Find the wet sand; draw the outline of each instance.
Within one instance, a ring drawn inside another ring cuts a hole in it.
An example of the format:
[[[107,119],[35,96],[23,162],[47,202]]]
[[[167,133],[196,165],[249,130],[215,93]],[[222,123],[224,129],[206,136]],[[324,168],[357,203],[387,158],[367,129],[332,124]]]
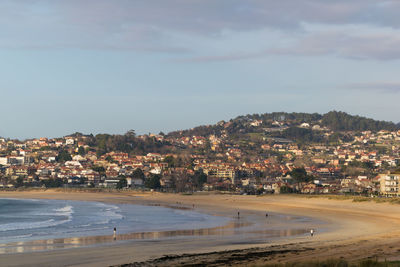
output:
[[[309,221],[303,222],[299,233],[304,230],[304,225],[317,230],[314,237],[302,234],[294,236],[290,233],[276,232],[277,239],[264,239],[259,227],[255,229],[253,234],[241,232],[241,227],[229,226],[230,234],[222,235],[212,233],[200,234],[194,238],[192,233],[174,235],[174,238],[145,238],[132,241],[132,237],[112,243],[107,241],[103,245],[98,243],[94,246],[44,251],[7,254],[0,255],[0,262],[5,266],[106,266],[140,262],[145,265],[176,265],[188,263],[223,265],[229,263],[240,265],[298,261],[314,259],[343,257],[350,260],[354,260],[377,256],[382,259],[396,259],[400,254],[400,205],[393,205],[385,203],[373,203],[365,202],[355,203],[350,200],[331,200],[319,198],[309,198],[294,196],[261,196],[205,195],[181,195],[150,193],[146,194],[124,193],[80,193],[52,191],[44,192],[0,192],[0,197],[35,198],[81,200],[152,205],[164,205],[182,208],[192,208],[194,203],[196,210],[219,216],[236,217],[239,210],[241,218],[237,224],[250,222],[260,225],[266,224],[265,230],[271,230],[266,223],[266,212],[313,218]],[[180,255],[172,257],[162,257],[165,255]],[[217,230],[204,229],[200,231],[215,231]]]

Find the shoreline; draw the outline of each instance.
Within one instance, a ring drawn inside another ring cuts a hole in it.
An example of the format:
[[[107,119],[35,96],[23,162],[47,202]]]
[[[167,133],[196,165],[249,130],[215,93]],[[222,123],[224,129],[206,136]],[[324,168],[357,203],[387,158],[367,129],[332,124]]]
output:
[[[261,227],[254,222],[250,221],[246,218],[227,217],[227,213],[223,215],[219,213],[195,209],[195,205],[189,206],[179,202],[174,203],[170,202],[160,201],[156,203],[145,201],[138,202],[136,198],[134,202],[123,200],[114,200],[102,201],[90,199],[91,200],[76,200],[76,195],[73,200],[69,200],[73,197],[67,197],[69,201],[84,201],[104,203],[118,205],[124,204],[154,207],[160,207],[179,210],[196,212],[213,216],[224,217],[228,221],[220,225],[209,227],[198,227],[178,229],[145,231],[136,231],[117,234],[115,239],[113,235],[85,235],[52,237],[43,239],[29,239],[25,240],[0,243],[0,255],[17,253],[38,252],[50,251],[58,249],[65,249],[89,247],[111,246],[118,242],[125,241],[150,240],[162,240],[170,238],[175,239],[190,237],[194,238],[201,236],[217,236],[221,237],[238,235],[241,230],[242,234],[257,234],[266,236],[266,240],[271,240],[279,238],[283,236],[287,238],[294,236],[305,235],[309,231],[300,227],[293,228],[294,223],[291,216],[272,213],[269,214],[268,222],[270,226],[277,223],[275,217],[286,217],[287,224],[283,223],[284,228],[280,227],[271,228],[266,230]],[[0,194],[0,199],[53,200],[51,199],[60,200],[60,196],[54,197],[50,197],[42,194],[39,196],[24,195],[19,197],[12,195],[5,196]],[[310,219],[302,217],[300,220],[305,220]],[[241,228],[247,228],[245,231]]]
[[[285,237],[258,243],[253,242],[239,238],[233,239],[228,239],[211,236],[196,239],[186,238],[180,238],[169,240],[145,240],[137,242],[124,242],[120,244],[39,252],[28,252],[23,254],[28,256],[30,265],[52,266],[56,259],[64,259],[63,264],[79,266],[101,266],[120,265],[137,262],[145,263],[152,260],[161,258],[165,255],[172,255],[213,253],[207,256],[207,261],[227,256],[229,250],[235,251],[240,250],[244,253],[251,254],[258,250],[264,257],[249,258],[236,263],[241,264],[246,262],[254,264],[297,261],[315,259],[322,257],[344,257],[345,259],[356,260],[379,254],[381,258],[397,259],[399,253],[397,243],[400,239],[400,231],[397,226],[400,222],[400,207],[384,203],[356,203],[345,200],[332,200],[317,198],[305,198],[293,196],[264,196],[260,197],[231,195],[176,195],[172,194],[128,192],[118,193],[97,193],[63,192],[48,190],[31,192],[0,192],[0,197],[58,199],[97,201],[111,203],[152,204],[177,205],[181,207],[191,207],[194,203],[197,211],[215,215],[234,215],[239,210],[244,217],[251,219],[265,217],[265,211],[293,216],[308,217],[323,221],[327,231],[323,232],[316,231],[316,235],[312,238],[304,235],[291,237]],[[0,255],[0,260],[10,266],[18,266],[27,264],[25,257],[18,257],[17,253]],[[201,257],[189,256],[188,260],[206,260]],[[277,251],[269,255],[270,250]]]

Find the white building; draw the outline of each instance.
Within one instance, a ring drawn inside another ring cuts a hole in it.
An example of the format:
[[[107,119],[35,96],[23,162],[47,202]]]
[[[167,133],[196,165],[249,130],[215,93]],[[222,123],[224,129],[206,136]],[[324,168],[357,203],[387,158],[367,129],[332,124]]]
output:
[[[67,138],[65,142],[66,144],[67,145],[73,145],[75,141],[73,140],[75,139],[69,138],[68,139]]]
[[[382,195],[391,196],[398,196],[399,194],[399,186],[400,174],[381,174],[380,177],[380,192]]]

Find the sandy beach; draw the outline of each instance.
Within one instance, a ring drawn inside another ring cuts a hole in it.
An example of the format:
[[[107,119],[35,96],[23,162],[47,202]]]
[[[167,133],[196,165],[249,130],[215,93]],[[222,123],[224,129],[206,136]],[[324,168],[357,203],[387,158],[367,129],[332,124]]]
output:
[[[174,238],[160,238],[156,236],[141,239],[125,236],[115,243],[87,238],[89,245],[84,247],[64,246],[68,249],[49,249],[53,247],[57,248],[57,241],[46,241],[46,251],[2,254],[0,260],[2,266],[107,266],[133,263],[137,266],[144,265],[183,265],[187,263],[209,264],[217,266],[229,263],[233,265],[261,265],[267,263],[289,262],[333,258],[343,258],[351,261],[370,257],[382,259],[397,260],[400,255],[400,206],[386,203],[364,202],[353,202],[349,200],[334,200],[323,198],[309,198],[302,196],[276,195],[260,196],[222,195],[218,194],[202,195],[186,195],[126,192],[122,193],[96,193],[50,191],[0,192],[0,197],[57,199],[95,201],[114,203],[123,203],[173,206],[181,208],[194,208],[198,211],[218,216],[235,217],[240,210],[241,223],[253,222],[258,225],[265,223],[266,212],[295,216],[308,217],[313,219],[307,227],[316,229],[315,237],[311,237],[307,234],[292,235],[287,233],[281,233],[280,237],[262,242],[251,234],[241,235],[240,225],[228,226],[230,234],[219,235],[211,230],[197,231],[198,238],[192,238],[197,233],[171,233]],[[255,236],[264,234],[256,231]],[[74,243],[69,240],[68,244]]]

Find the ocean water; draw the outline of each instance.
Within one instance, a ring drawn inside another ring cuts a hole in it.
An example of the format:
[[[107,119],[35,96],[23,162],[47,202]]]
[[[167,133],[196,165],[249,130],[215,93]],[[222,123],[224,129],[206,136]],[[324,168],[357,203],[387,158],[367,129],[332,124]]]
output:
[[[118,234],[138,232],[163,231],[208,228],[220,226],[228,222],[228,218],[213,216],[196,212],[191,210],[182,210],[157,206],[146,206],[126,204],[108,204],[97,202],[74,201],[64,200],[14,199],[0,199],[0,243],[22,242],[27,241],[60,238],[106,235],[111,235],[115,226]]]

